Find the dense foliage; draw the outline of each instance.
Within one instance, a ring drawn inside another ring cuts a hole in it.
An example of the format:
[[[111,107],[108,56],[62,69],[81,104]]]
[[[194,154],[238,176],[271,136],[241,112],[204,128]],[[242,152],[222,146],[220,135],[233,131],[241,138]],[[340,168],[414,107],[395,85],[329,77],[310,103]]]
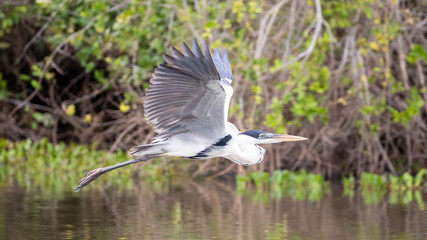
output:
[[[427,66],[427,10],[420,0],[395,1],[377,0],[330,1],[324,0],[240,1],[217,1],[69,0],[6,1],[0,1],[0,136],[14,140],[47,138],[55,144],[62,141],[89,144],[97,142],[99,147],[113,151],[148,142],[155,134],[151,125],[144,121],[142,108],[144,91],[154,67],[162,62],[161,55],[171,45],[179,47],[181,41],[207,40],[213,49],[227,47],[232,62],[235,94],[230,107],[230,119],[241,129],[262,129],[309,137],[310,142],[269,146],[265,162],[253,168],[260,170],[289,169],[293,170],[303,168],[325,175],[346,174],[360,174],[364,171],[400,173],[427,167],[427,90],[426,86]],[[223,166],[216,161],[207,161],[199,169],[215,169]],[[239,168],[233,165],[220,173],[226,173]]]

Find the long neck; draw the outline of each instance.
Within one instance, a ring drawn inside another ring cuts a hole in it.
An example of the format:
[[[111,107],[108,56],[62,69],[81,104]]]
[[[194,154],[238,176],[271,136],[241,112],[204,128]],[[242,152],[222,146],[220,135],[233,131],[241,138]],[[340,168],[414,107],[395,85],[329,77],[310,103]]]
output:
[[[265,153],[265,149],[257,145],[250,139],[246,136],[238,135],[234,136],[230,142],[230,147],[233,149],[231,154],[225,157],[230,160],[238,164],[247,166],[252,165],[258,164],[258,163],[262,162]]]

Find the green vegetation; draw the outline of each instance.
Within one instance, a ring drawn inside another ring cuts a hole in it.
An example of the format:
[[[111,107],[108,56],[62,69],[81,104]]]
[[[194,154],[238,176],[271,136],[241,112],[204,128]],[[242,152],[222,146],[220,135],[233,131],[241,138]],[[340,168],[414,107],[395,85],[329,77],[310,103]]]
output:
[[[270,198],[277,199],[284,197],[291,197],[297,200],[302,200],[306,199],[313,200],[319,200],[323,198],[323,195],[329,191],[329,185],[321,175],[309,173],[303,170],[299,172],[291,172],[287,170],[275,171],[270,177],[270,174],[266,172],[249,172],[243,175],[236,175],[237,188],[237,192],[244,196],[249,197],[257,201],[264,201],[268,202]]]
[[[62,142],[90,145],[97,141],[97,149],[107,149],[120,155],[122,150],[149,140],[156,134],[151,125],[143,120],[143,95],[155,66],[163,61],[160,56],[171,45],[179,47],[181,41],[207,40],[212,48],[228,48],[234,75],[235,95],[230,106],[230,121],[238,123],[239,128],[268,130],[308,137],[311,141],[301,144],[282,144],[271,147],[269,151],[278,154],[270,154],[259,169],[277,170],[282,169],[315,171],[324,176],[332,174],[359,175],[363,172],[391,173],[397,175],[404,172],[415,173],[426,167],[427,117],[427,89],[425,76],[427,57],[426,37],[423,32],[425,11],[420,0],[406,2],[378,0],[329,1],[321,0],[294,1],[186,1],[164,0],[159,1],[65,0],[37,0],[32,3],[9,1],[0,1],[0,109],[0,137],[18,141],[28,138],[36,141],[44,137],[55,144]],[[205,168],[212,172],[222,169],[225,164],[215,164]]]
[[[377,203],[383,201],[386,197],[391,204],[408,204],[415,200],[421,210],[424,210],[424,203],[422,197],[422,193],[425,193],[427,189],[427,169],[421,169],[414,177],[407,172],[400,176],[386,175],[381,175],[369,173],[362,173],[359,183],[359,187],[362,193],[363,200],[368,204]],[[355,178],[351,176],[343,179],[344,195],[349,196],[353,196],[357,187]]]
[[[98,146],[94,145],[89,147],[75,144],[68,145],[61,143],[54,145],[44,138],[36,142],[29,140],[14,143],[5,139],[0,139],[0,186],[9,186],[22,187],[28,191],[60,198],[66,194],[71,192],[85,172],[103,166],[107,166],[128,160],[129,156],[123,150],[112,153],[102,150],[96,150]],[[287,170],[273,171],[273,174],[259,171],[236,175],[236,190],[238,194],[255,201],[268,202],[272,199],[280,199],[284,197],[290,197],[296,200],[306,200],[317,201],[323,199],[325,195],[329,194],[329,183],[322,175],[309,173],[304,170],[293,172]],[[416,201],[420,209],[424,209],[422,195],[427,189],[427,169],[422,169],[414,177],[408,173],[399,176],[362,173],[359,180],[353,176],[342,178],[343,195],[353,197],[359,190],[365,203],[370,204],[381,202],[385,199],[393,204],[406,204]],[[188,160],[172,161],[160,158],[115,171],[104,175],[87,189],[119,189],[130,190],[142,180],[158,191],[164,191],[172,185],[178,185],[189,179],[189,173],[196,169],[188,169]]]
[[[124,151],[119,151],[112,153],[96,150],[96,144],[89,147],[81,145],[72,144],[68,146],[63,143],[55,145],[50,143],[44,138],[37,142],[34,142],[30,140],[14,143],[4,139],[0,139],[0,184],[4,186],[16,182],[19,187],[24,187],[29,191],[34,191],[59,196],[72,191],[85,172],[99,167],[111,165],[128,160],[129,156]],[[162,188],[171,184],[176,177],[176,171],[182,170],[180,177],[185,177],[185,171],[175,164],[171,164],[163,159],[155,159],[146,164],[142,163],[134,167],[126,167],[119,171],[114,171],[103,176],[97,180],[97,184],[93,184],[93,188],[98,188],[118,186],[122,189],[131,188],[133,184],[143,180],[152,184],[158,188]]]
[[[267,202],[271,199],[279,199],[283,197],[291,197],[297,200],[321,200],[325,195],[329,193],[329,181],[326,181],[321,175],[308,173],[303,170],[299,172],[291,172],[287,170],[276,171],[271,175],[266,172],[249,172],[243,175],[236,175],[237,188],[237,192],[242,195],[253,200]],[[420,210],[424,210],[425,206],[421,195],[427,191],[427,170],[422,168],[415,176],[405,173],[399,177],[391,175],[381,175],[369,173],[362,173],[361,177],[358,181],[354,176],[346,177],[342,178],[343,192],[343,196],[354,197],[355,193],[360,190],[363,201],[367,204],[379,203],[385,200],[392,204],[408,204],[414,201],[418,204]]]

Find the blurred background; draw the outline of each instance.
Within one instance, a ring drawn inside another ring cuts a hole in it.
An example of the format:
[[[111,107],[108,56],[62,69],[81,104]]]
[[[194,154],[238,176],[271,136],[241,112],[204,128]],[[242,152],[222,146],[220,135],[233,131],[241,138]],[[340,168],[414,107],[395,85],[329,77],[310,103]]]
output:
[[[5,210],[25,191],[29,204],[41,193],[43,201],[61,198],[66,203],[85,203],[85,207],[74,212],[85,211],[87,204],[105,199],[96,216],[100,217],[102,206],[111,206],[112,199],[106,200],[105,195],[126,191],[142,194],[160,194],[164,198],[175,196],[166,194],[171,185],[179,185],[178,179],[201,181],[217,179],[226,183],[232,199],[256,198],[265,204],[286,196],[301,200],[310,199],[314,201],[329,198],[330,180],[339,179],[341,187],[350,199],[346,204],[368,204],[399,203],[407,206],[394,215],[403,220],[408,206],[417,209],[419,219],[424,213],[427,158],[427,0],[362,0],[340,1],[317,0],[245,1],[239,0],[217,1],[71,0],[1,0],[0,5],[0,190],[14,200],[0,200]],[[241,130],[258,129],[308,137],[308,142],[267,145],[265,161],[255,167],[241,167],[223,159],[200,161],[176,159],[159,159],[121,169],[103,176],[91,184],[82,199],[71,191],[86,171],[128,160],[127,151],[132,146],[148,143],[156,134],[152,126],[144,119],[143,96],[155,67],[163,62],[162,53],[169,53],[169,46],[180,48],[181,41],[190,42],[195,38],[199,41],[206,40],[212,49],[227,48],[234,76],[234,95],[231,101],[229,120]],[[278,234],[280,240],[285,235],[316,239],[316,233],[304,235],[312,227],[294,230],[284,219],[284,215],[276,216],[279,225],[265,214],[269,213],[257,204],[255,208],[274,223],[266,228]],[[378,232],[369,232],[369,226],[360,225],[358,235],[365,236],[366,231],[381,239],[391,237],[389,220],[379,219]],[[362,224],[369,216],[388,215],[381,207],[352,210],[369,214],[356,219]],[[252,236],[250,230],[242,228],[239,236],[232,230],[223,236],[209,230],[202,233],[220,238]],[[398,231],[397,236],[425,236],[427,226],[422,226],[414,233],[410,227]],[[51,236],[66,236],[70,223],[55,227]],[[171,210],[176,218],[183,215],[186,197]],[[303,226],[317,225],[308,213],[298,212],[297,218],[304,216]],[[112,224],[125,224],[123,216],[112,211],[109,216],[118,217]],[[175,235],[161,235],[159,239],[201,236],[181,234]],[[141,179],[156,191],[142,191],[140,185]],[[407,216],[404,226],[422,224]],[[233,215],[238,213],[242,206],[233,201]],[[175,227],[185,220],[172,218],[170,222]],[[343,229],[336,219],[327,225]],[[0,226],[7,222],[7,216],[0,214]],[[192,186],[199,190],[206,188],[193,182]],[[273,212],[283,210],[278,202]],[[213,212],[222,216],[224,208]],[[315,230],[329,232],[329,227]],[[263,230],[259,230],[260,238],[265,237]],[[151,196],[153,206],[158,198]],[[133,211],[124,207],[126,215]],[[120,197],[128,199],[128,192]],[[202,207],[195,212],[207,210]]]

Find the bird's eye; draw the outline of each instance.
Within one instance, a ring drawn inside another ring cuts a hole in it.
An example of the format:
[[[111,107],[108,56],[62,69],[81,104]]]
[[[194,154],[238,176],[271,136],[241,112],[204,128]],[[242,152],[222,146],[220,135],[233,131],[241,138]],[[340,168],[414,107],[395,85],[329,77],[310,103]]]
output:
[[[267,136],[264,134],[259,134],[259,138],[263,139],[264,138]]]

